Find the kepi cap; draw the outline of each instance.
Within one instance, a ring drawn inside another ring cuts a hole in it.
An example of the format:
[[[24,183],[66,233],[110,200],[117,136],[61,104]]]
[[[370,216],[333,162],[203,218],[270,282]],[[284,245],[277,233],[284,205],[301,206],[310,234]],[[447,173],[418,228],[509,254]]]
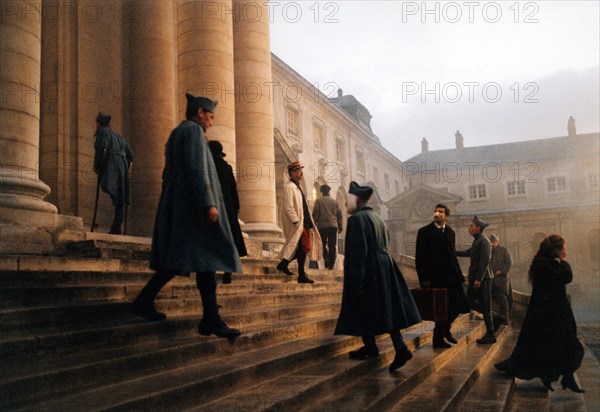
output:
[[[199,108],[201,108],[205,111],[209,112],[214,113],[216,107],[218,102],[210,99],[206,97],[196,97],[186,92],[187,107],[187,111],[195,111]]]
[[[108,126],[111,120],[111,115],[105,114],[102,112],[98,112],[96,119],[100,124],[102,126]]]
[[[482,232],[487,226],[488,228],[489,224],[477,217],[477,215],[476,214],[472,220],[473,223],[481,229]]]

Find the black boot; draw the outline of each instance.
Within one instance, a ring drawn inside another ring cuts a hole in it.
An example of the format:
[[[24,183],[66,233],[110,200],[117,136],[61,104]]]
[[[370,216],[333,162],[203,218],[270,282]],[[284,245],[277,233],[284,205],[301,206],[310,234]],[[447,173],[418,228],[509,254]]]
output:
[[[174,276],[165,272],[158,271],[151,278],[132,304],[130,309],[133,314],[144,318],[150,321],[161,321],[166,319],[166,315],[157,311],[154,306],[154,302],[159,292]]]
[[[232,282],[232,273],[224,273],[222,281],[223,284],[231,284]]]
[[[147,304],[140,300],[136,299],[132,304],[130,309],[131,313],[141,317],[149,321],[162,321],[166,319],[166,315],[163,313],[156,311],[156,310],[153,304]]]
[[[569,389],[574,392],[579,393],[585,393],[585,390],[581,389],[577,384],[572,373],[571,374],[563,375],[563,377],[561,380],[561,385],[563,389],[563,390],[568,388]]]
[[[311,279],[304,273],[298,276],[298,283],[304,283],[311,284],[315,283],[315,281]]]
[[[392,363],[390,364],[389,369],[390,372],[393,372],[406,364],[407,361],[411,359],[413,355],[406,345],[401,350],[396,352],[395,357]]]
[[[289,261],[285,259],[284,259],[277,265],[276,269],[280,271],[289,276],[293,276],[293,272],[291,272],[288,268]]]

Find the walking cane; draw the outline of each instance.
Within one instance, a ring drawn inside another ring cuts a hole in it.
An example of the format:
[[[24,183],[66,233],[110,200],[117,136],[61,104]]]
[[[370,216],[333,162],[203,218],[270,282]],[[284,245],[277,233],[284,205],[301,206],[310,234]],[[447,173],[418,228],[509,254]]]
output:
[[[96,191],[95,206],[94,211],[92,224],[91,228],[91,232],[94,232],[94,230],[96,226],[96,221],[98,205],[99,197],[101,175],[100,174],[98,175]]]
[[[125,235],[127,228],[127,222],[128,208],[128,204],[126,201],[125,206],[125,211],[124,222],[123,235]],[[130,162],[129,167],[129,174],[131,180],[132,163],[133,162]],[[129,181],[130,183],[130,180]]]

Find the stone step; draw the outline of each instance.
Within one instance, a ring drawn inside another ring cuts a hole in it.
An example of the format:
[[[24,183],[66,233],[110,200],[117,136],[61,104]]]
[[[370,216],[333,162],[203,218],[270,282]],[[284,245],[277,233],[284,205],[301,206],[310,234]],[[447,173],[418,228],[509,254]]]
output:
[[[515,388],[515,380],[496,370],[495,364],[509,357],[514,349],[518,335],[511,327],[506,327],[505,336],[502,340],[498,340],[496,352],[485,366],[481,368],[480,376],[470,389],[460,406],[460,410],[466,412],[477,412],[483,410],[493,412],[509,411],[512,406],[512,399]]]
[[[175,317],[165,322],[150,323],[130,314],[120,318],[103,318],[94,323],[78,326],[72,325],[66,330],[52,327],[35,330],[26,330],[9,334],[3,334],[0,340],[0,355],[12,357],[17,362],[26,357],[36,355],[57,355],[79,352],[92,351],[119,346],[125,342],[132,344],[141,342],[158,341],[166,337],[184,337],[196,334],[200,314],[195,316]],[[255,325],[262,325],[267,328],[276,322],[316,316],[338,317],[340,304],[339,300],[325,302],[317,301],[312,303],[302,302],[295,304],[271,305],[235,308],[222,311],[221,316],[231,326],[244,330]]]
[[[478,345],[474,341],[484,333],[469,334],[467,341],[468,345],[449,362],[442,367],[438,372],[428,377],[401,399],[390,407],[389,411],[425,410],[430,411],[452,411],[457,410],[471,387],[480,375],[481,369],[485,367],[501,345]],[[507,336],[507,328],[501,328],[496,335],[499,342]]]
[[[325,329],[315,330],[315,336],[296,339],[288,335],[286,341],[220,357],[200,358],[194,361],[186,361],[183,367],[176,367],[169,370],[151,374],[147,373],[137,379],[102,386],[87,390],[82,390],[59,397],[53,397],[40,403],[17,405],[26,410],[37,410],[40,406],[46,411],[85,410],[120,410],[124,411],[139,410],[180,410],[198,405],[246,386],[270,379],[284,371],[299,369],[318,360],[357,346],[359,340],[355,338],[332,336],[333,322]]]
[[[121,271],[114,272],[110,271],[27,271],[0,271],[0,290],[6,288],[31,288],[48,287],[55,288],[60,287],[118,285],[136,283],[145,284],[154,273],[150,270],[130,273]],[[253,265],[243,265],[245,272],[241,274],[232,274],[233,282],[228,287],[234,285],[261,282],[275,282],[296,281],[296,277],[283,275],[275,269]],[[343,274],[331,271],[321,270],[307,270],[308,275],[317,282],[343,282]],[[183,283],[194,282],[195,274],[188,277],[182,276],[175,277],[170,283]],[[218,280],[222,280],[222,273],[217,273]]]
[[[23,333],[24,329],[40,335],[43,329],[48,329],[65,327],[69,328],[98,323],[99,320],[105,319],[112,323],[116,319],[132,319],[129,313],[131,300],[116,302],[83,302],[67,305],[61,305],[51,306],[46,303],[42,306],[23,306],[0,309],[0,332],[1,340],[6,340],[9,335]],[[341,302],[342,291],[337,288],[330,290],[321,290],[298,293],[261,294],[241,293],[236,288],[236,293],[231,293],[230,284],[225,287],[219,287],[217,291],[218,301],[224,312],[232,309],[246,307],[263,307],[273,305],[293,305],[303,303],[309,304],[319,302]],[[156,308],[165,313],[170,317],[188,315],[198,313],[201,304],[196,287],[189,293],[190,298],[178,299],[177,288],[171,289],[173,285],[167,285],[156,300]]]
[[[118,242],[109,240],[95,239],[69,242],[64,249],[64,254],[68,256],[98,258],[124,259],[145,260],[149,260],[150,256],[151,245],[146,243],[124,242]]]
[[[443,366],[465,349],[470,339],[482,333],[483,329],[481,323],[469,321],[467,316],[462,316],[453,324],[453,335],[459,340],[457,344],[448,349],[435,349],[429,344],[433,333],[423,334],[407,331],[403,332],[405,340],[414,353],[413,359],[395,373],[390,374],[387,368],[395,353],[390,341],[387,345],[388,360],[372,371],[349,382],[344,383],[343,387],[332,387],[324,390],[322,395],[308,405],[301,405],[297,408],[291,408],[307,411],[342,410],[371,410],[376,411],[385,410],[411,391],[427,378],[438,373]],[[433,329],[433,324],[428,322],[429,329]]]
[[[269,353],[269,347],[277,346],[283,347],[290,342],[302,340],[318,347],[322,337],[330,337],[337,317],[321,316],[292,320],[275,321],[267,328],[261,325],[250,328],[241,336],[234,341],[213,337],[201,337],[196,334],[186,337],[177,337],[158,332],[161,336],[161,340],[131,344],[127,341],[115,349],[96,350],[87,354],[70,355],[61,357],[42,357],[38,360],[29,359],[19,364],[7,365],[2,372],[3,376],[0,382],[0,409],[23,407],[35,409],[43,404],[44,410],[62,410],[49,407],[46,401],[90,389],[105,387],[109,388],[120,382],[130,381],[133,386],[138,379],[152,381],[157,374],[174,374],[195,364],[211,363],[213,374],[219,374],[222,366],[231,363],[231,357],[238,357],[261,350]],[[356,344],[356,339],[337,339],[337,345],[343,347]],[[90,410],[86,405],[77,400],[84,410]],[[74,403],[67,410],[73,410]],[[209,367],[205,372],[212,372]]]
[[[144,287],[145,283],[128,283],[130,284],[87,286],[6,288],[0,288],[0,309],[23,306],[31,307],[40,306],[53,306],[78,302],[132,301]],[[248,281],[235,283],[219,289],[219,293],[224,294],[247,293],[259,294],[274,293],[297,293],[306,291],[341,290],[343,286],[338,282],[317,282],[313,284],[299,284],[293,279],[288,278],[271,282],[254,282]],[[162,296],[177,299],[189,299],[198,295],[194,281],[169,283],[161,292]]]
[[[370,382],[374,372],[385,369],[389,381],[390,375],[386,368],[393,358],[394,351],[389,338],[382,335],[378,340],[380,354],[378,358],[365,361],[356,361],[348,359],[347,351],[341,352],[328,358],[294,371],[285,371],[276,379],[257,385],[252,385],[221,399],[216,400],[210,403],[197,405],[188,410],[195,411],[230,411],[241,410],[264,411],[294,411],[307,409],[316,411],[343,410],[362,410],[358,403],[350,401],[347,407],[335,403],[322,405],[319,401],[331,394],[344,390],[354,382]],[[407,329],[403,331],[407,345],[413,350],[422,350],[418,345],[424,345],[432,339],[432,325],[423,323]],[[353,391],[350,395],[355,402],[360,396]]]

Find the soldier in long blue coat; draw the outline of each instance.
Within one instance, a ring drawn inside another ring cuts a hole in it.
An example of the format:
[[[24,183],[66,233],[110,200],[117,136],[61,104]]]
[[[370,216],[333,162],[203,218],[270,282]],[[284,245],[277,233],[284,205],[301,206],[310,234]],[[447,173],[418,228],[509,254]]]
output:
[[[162,190],[154,227],[150,265],[156,272],[133,303],[132,312],[151,321],[163,320],[167,317],[154,309],[154,301],[161,288],[175,276],[180,275],[189,276],[189,272],[196,272],[196,282],[202,299],[203,317],[199,326],[199,333],[205,335],[214,334],[221,337],[232,338],[240,335],[240,331],[228,327],[220,317],[216,297],[216,271],[231,272],[242,272],[241,262],[232,237],[216,169],[204,133],[212,126],[216,102],[204,97],[195,97],[186,93],[187,101],[186,120],[173,130],[166,145]]]
[[[420,315],[404,278],[395,262],[389,254],[388,243],[389,236],[387,228],[380,216],[367,204],[373,192],[373,188],[360,186],[355,182],[351,182],[349,191],[348,210],[352,215],[348,220],[345,244],[344,275],[344,284],[341,310],[335,331],[336,335],[361,336],[364,344],[362,348],[349,353],[350,359],[366,359],[379,356],[374,336],[389,332],[397,354],[389,368],[392,372],[401,367],[411,358],[412,354],[403,341],[400,329],[408,327],[421,321]]]
[[[133,156],[133,152],[123,137],[109,127],[111,116],[103,113],[99,112],[96,119],[96,128],[94,148],[95,149],[94,164],[94,170],[100,180],[100,186],[102,190],[110,196],[115,209],[114,217],[109,234],[122,234],[121,229],[125,216],[125,206],[130,204],[130,186],[129,171]]]

